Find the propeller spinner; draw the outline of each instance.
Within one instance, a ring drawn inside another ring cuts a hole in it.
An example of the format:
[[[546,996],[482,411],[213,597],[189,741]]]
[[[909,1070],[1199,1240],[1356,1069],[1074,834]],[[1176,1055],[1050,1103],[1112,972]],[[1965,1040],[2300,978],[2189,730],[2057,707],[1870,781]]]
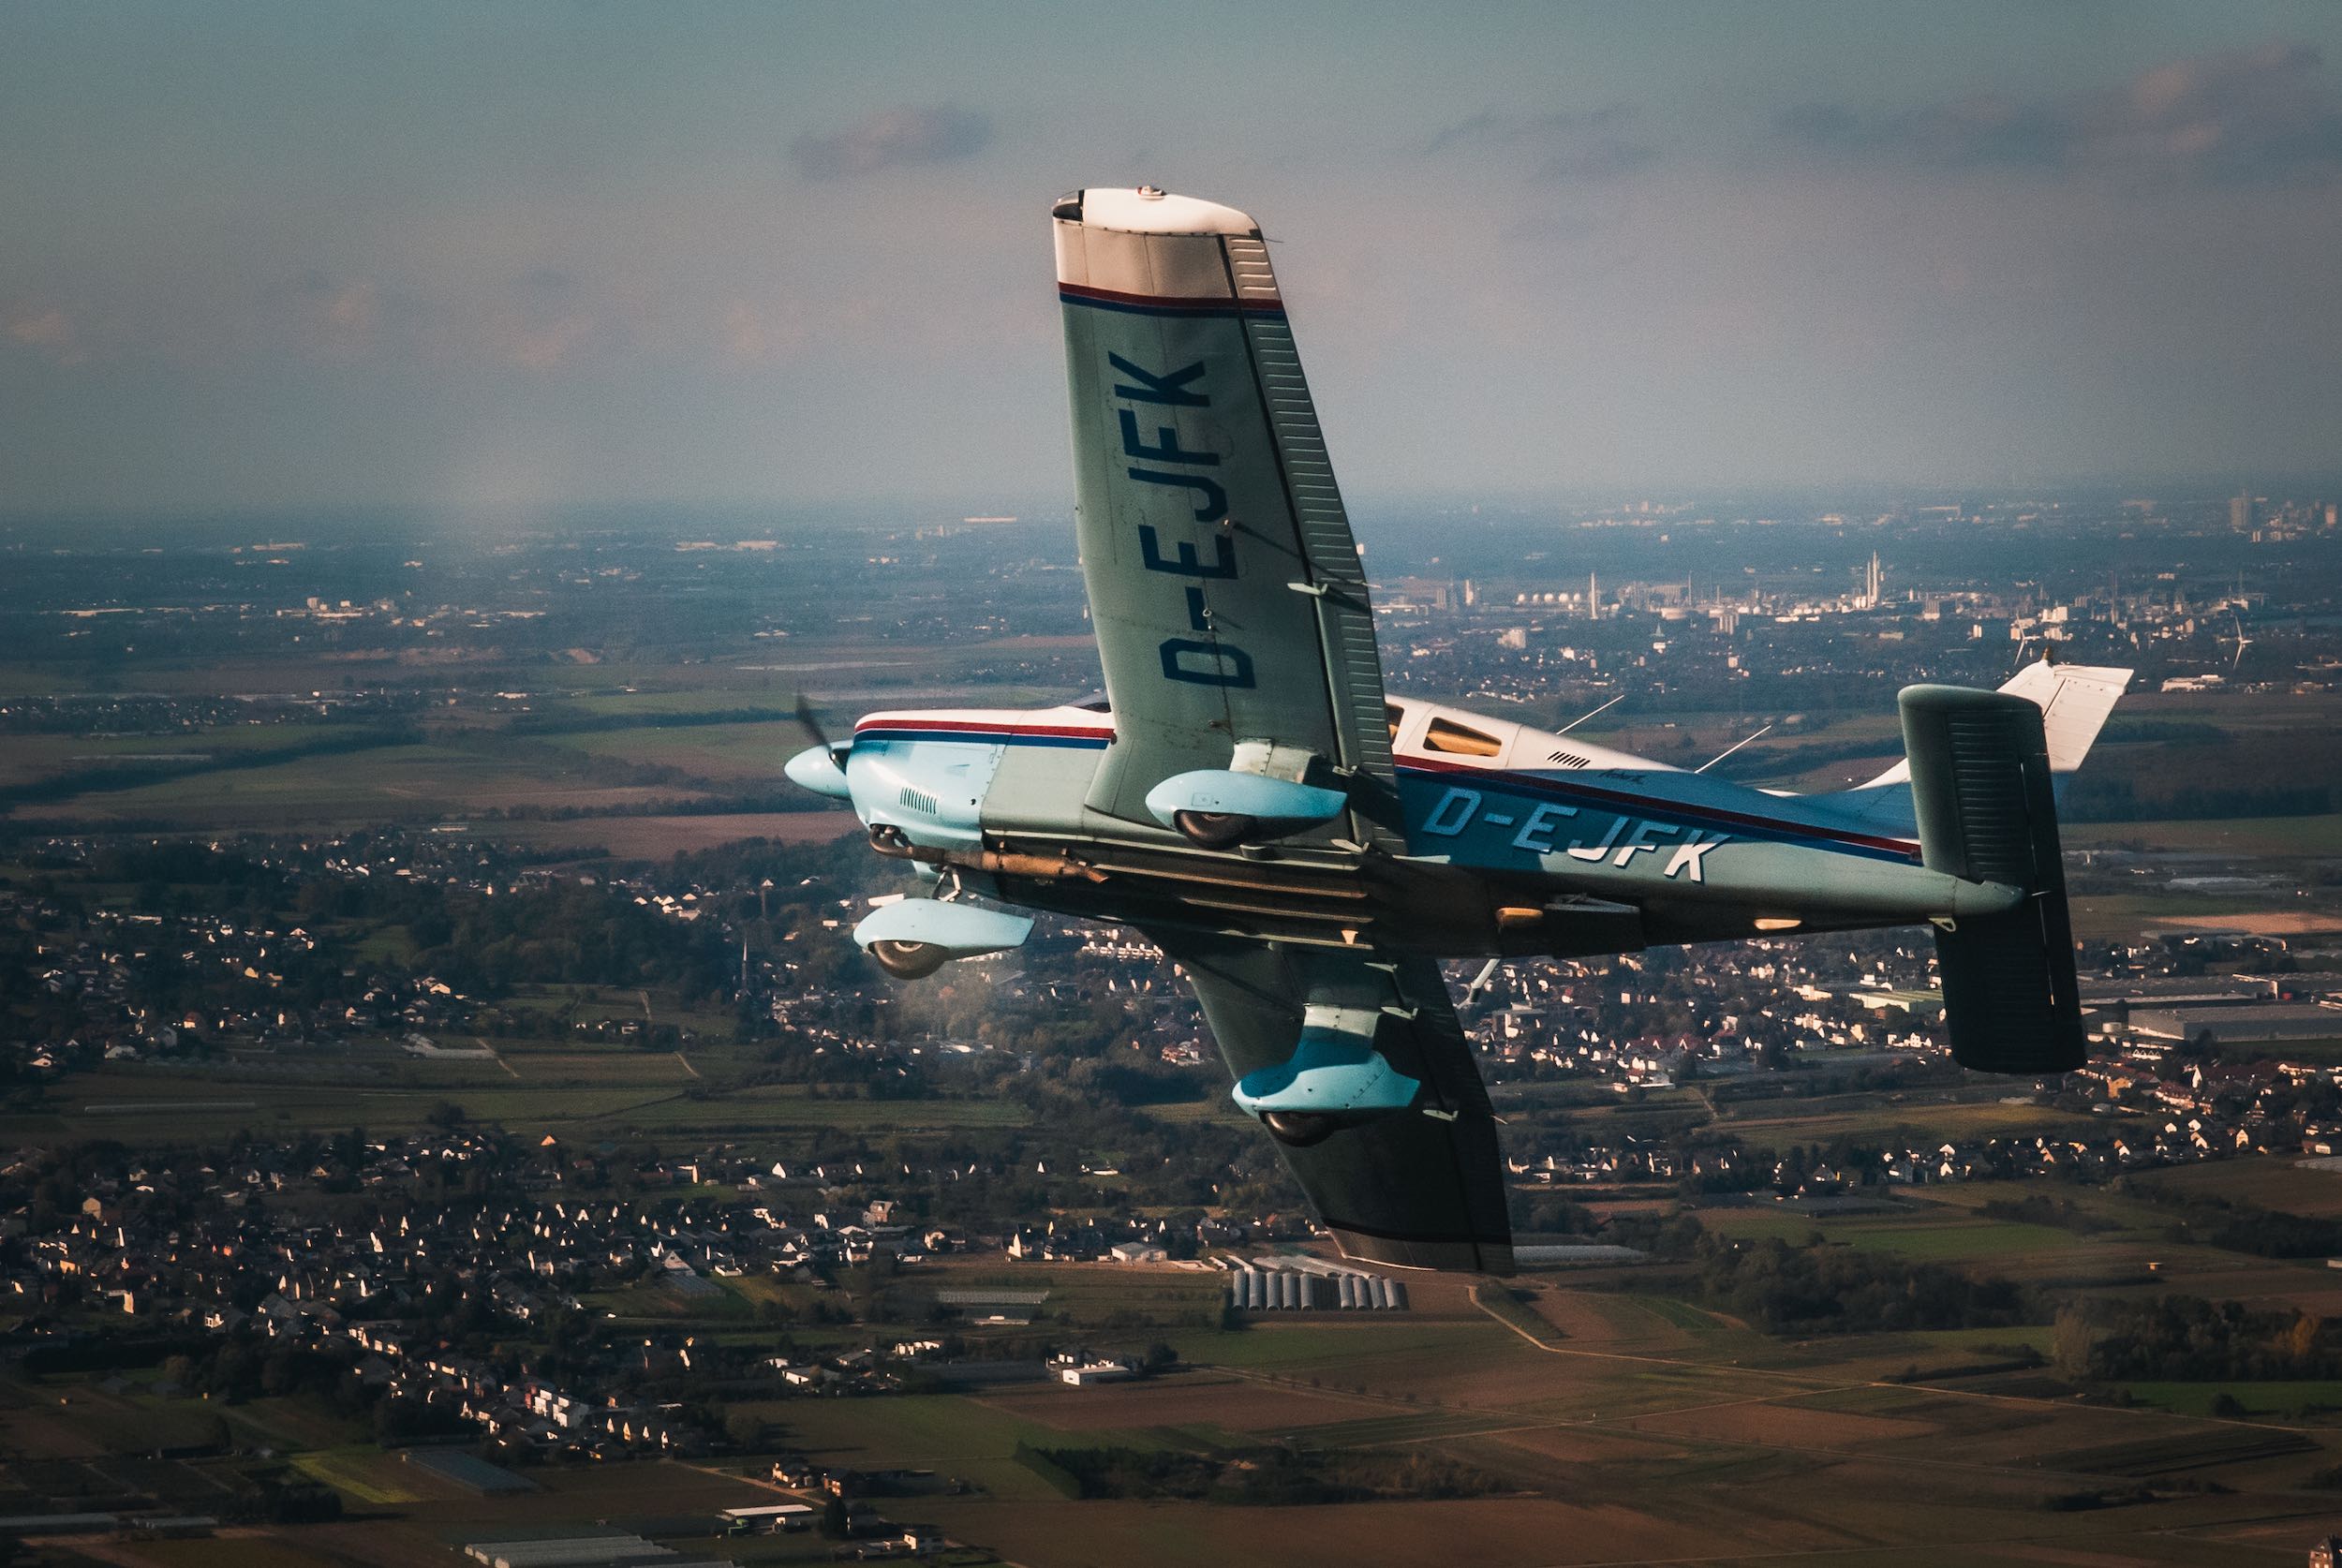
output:
[[[832,798],[851,801],[852,795],[843,764],[852,748],[851,739],[843,743],[833,742],[824,731],[802,692],[798,693],[793,715],[799,727],[815,742],[793,755],[784,764],[784,774],[791,781],[809,791]]]

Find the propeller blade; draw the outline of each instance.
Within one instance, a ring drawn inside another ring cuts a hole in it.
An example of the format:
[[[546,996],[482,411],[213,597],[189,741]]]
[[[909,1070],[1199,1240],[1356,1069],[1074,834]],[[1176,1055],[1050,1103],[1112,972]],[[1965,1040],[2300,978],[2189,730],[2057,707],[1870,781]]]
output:
[[[793,714],[796,722],[816,744],[827,746],[831,743],[813,711],[805,694],[801,690],[795,697]]]
[[[821,746],[835,758],[839,758],[851,748],[851,740],[842,744],[832,740],[819,719],[802,689],[796,696],[793,710],[793,716],[796,723],[815,744]]]

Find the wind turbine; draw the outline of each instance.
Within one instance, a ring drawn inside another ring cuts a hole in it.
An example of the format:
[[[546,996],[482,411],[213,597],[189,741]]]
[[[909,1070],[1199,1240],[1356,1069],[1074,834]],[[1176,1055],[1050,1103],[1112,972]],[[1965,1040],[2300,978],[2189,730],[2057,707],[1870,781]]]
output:
[[[2250,646],[2253,641],[2245,635],[2242,629],[2241,618],[2232,612],[2232,621],[2235,627],[2235,634],[2233,640],[2236,645],[2231,663],[2231,673],[2235,671],[2246,647]]]

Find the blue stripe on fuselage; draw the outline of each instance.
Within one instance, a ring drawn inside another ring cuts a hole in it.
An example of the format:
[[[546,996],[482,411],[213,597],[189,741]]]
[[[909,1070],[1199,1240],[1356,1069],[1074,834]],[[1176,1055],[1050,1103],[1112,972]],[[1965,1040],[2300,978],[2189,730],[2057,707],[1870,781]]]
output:
[[[1421,767],[1401,763],[1397,770],[1402,781],[1430,787],[1440,783],[1493,793],[1508,793],[1572,802],[1615,814],[1633,814],[1655,822],[1671,822],[1724,834],[1738,839],[1773,842],[1898,864],[1914,864],[1920,859],[1918,846],[1899,847],[1888,837],[1754,816],[1747,813],[1601,788],[1574,778],[1498,770]],[[1011,730],[943,730],[873,728],[857,732],[856,739],[953,741],[1101,750],[1109,743],[1110,735],[1055,735]],[[1410,849],[1420,851],[1428,846],[1411,841]]]
[[[1429,791],[1451,787],[1469,790],[1489,796],[1554,800],[1614,816],[1635,816],[1651,821],[1718,832],[1735,839],[1777,843],[1901,864],[1917,862],[1918,848],[1900,849],[1888,842],[1816,824],[1805,824],[1600,787],[1544,775],[1477,769],[1417,767],[1401,763],[1398,770],[1403,782]],[[1416,821],[1427,817],[1434,800],[1410,817]]]
[[[1285,318],[1283,309],[1254,303],[1207,301],[1191,302],[1176,301],[1146,302],[1132,300],[1104,299],[1070,293],[1060,293],[1060,303],[1101,310],[1152,317],[1248,318]]]

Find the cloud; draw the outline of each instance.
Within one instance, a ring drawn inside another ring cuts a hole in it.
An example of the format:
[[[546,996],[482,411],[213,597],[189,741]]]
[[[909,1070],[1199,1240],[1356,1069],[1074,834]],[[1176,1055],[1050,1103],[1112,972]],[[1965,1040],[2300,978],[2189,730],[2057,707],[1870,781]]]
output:
[[[338,355],[352,355],[363,352],[371,345],[380,310],[378,287],[370,279],[361,279],[342,285],[324,297],[314,325],[316,342],[327,352]]]
[[[498,353],[509,363],[531,370],[549,370],[570,359],[572,350],[594,333],[598,324],[593,317],[580,313],[564,315],[549,320],[531,320],[512,313],[503,313],[492,321],[492,333]]]
[[[772,344],[762,312],[747,302],[734,302],[727,312],[723,331],[724,350],[730,359],[744,364],[759,364],[764,362],[770,354]]]
[[[7,328],[8,338],[45,354],[61,366],[79,365],[90,357],[72,318],[64,309],[52,307],[45,310],[18,312],[9,318]]]
[[[989,143],[992,134],[989,119],[980,112],[955,105],[926,107],[902,106],[881,111],[828,136],[799,136],[790,149],[801,171],[809,179],[829,180],[864,176],[896,167],[948,161],[972,155]]]
[[[303,342],[312,349],[332,358],[352,358],[373,348],[378,326],[385,314],[386,302],[379,285],[372,278],[341,276],[312,268],[268,290],[269,308],[285,310]]]
[[[2342,171],[2342,96],[2327,79],[2320,51],[2304,42],[2190,57],[2147,71],[2125,85],[2027,99],[1989,93],[1912,109],[1868,112],[1832,102],[1801,105],[1775,116],[1774,130],[1793,149],[1856,162],[1937,170],[2099,170],[2215,184],[2258,184],[2291,180],[2322,180]]]
[[[747,299],[733,299],[725,305],[717,334],[718,361],[734,367],[753,368],[779,363],[804,346],[808,335],[802,313],[789,301],[760,303]]]
[[[1616,103],[1588,111],[1555,111],[1531,117],[1485,111],[1440,131],[1421,149],[1426,157],[1460,152],[1517,155],[1534,163],[1533,177],[1553,183],[1590,183],[1613,179],[1635,171],[1658,160],[1659,146],[1633,134],[1637,111],[1631,105]]]

